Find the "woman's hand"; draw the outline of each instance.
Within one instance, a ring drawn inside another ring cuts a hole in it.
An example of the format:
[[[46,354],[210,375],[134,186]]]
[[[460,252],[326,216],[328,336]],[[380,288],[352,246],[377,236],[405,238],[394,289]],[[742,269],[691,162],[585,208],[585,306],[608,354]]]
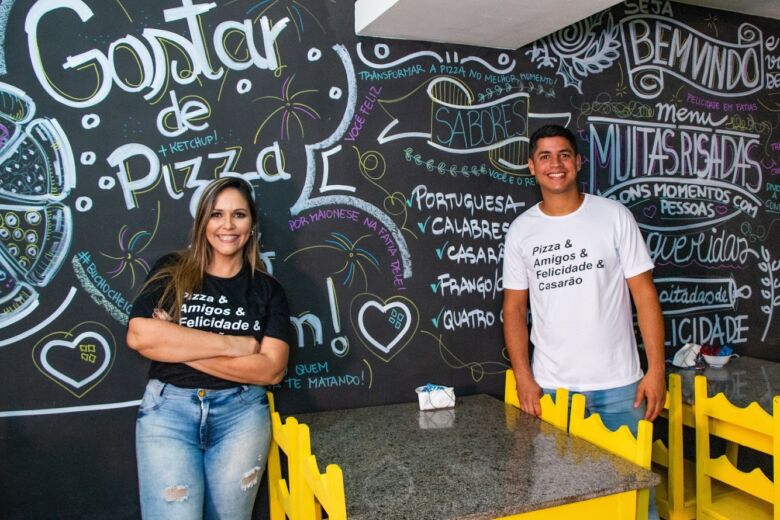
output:
[[[227,349],[222,355],[229,357],[242,357],[259,353],[260,349],[260,343],[252,336],[242,336],[220,335],[227,343]],[[152,315],[153,319],[167,322],[176,323],[168,312],[160,308],[155,308]]]
[[[168,312],[160,308],[155,308],[153,312],[152,317],[154,319],[162,320],[163,321],[174,322],[173,318],[172,318]]]
[[[254,336],[223,336],[228,340],[231,345],[231,347],[225,356],[230,357],[240,357],[252,355],[259,353],[261,344]]]
[[[221,356],[189,362],[187,364],[195,369],[220,378],[240,383],[262,385],[277,384],[282,381],[286,373],[289,351],[289,345],[281,340],[267,336],[263,338],[261,351],[256,354],[239,357],[231,357]]]

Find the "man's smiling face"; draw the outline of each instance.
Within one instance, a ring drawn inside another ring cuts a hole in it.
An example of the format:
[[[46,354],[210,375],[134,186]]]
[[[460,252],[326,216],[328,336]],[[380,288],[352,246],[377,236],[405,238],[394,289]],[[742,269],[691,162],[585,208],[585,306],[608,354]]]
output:
[[[547,137],[538,139],[533,155],[529,158],[529,169],[536,179],[537,183],[542,191],[543,196],[553,194],[563,194],[571,192],[577,192],[576,178],[581,166],[581,156],[576,153],[567,139],[563,137]]]

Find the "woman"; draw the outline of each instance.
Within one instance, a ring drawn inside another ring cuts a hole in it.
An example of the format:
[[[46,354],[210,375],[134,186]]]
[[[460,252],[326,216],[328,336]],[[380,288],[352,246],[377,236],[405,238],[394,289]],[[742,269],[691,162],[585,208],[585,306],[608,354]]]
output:
[[[265,385],[281,382],[287,367],[290,333],[289,312],[284,291],[277,281],[262,271],[256,236],[257,216],[250,185],[241,179],[229,176],[212,182],[201,195],[193,225],[190,249],[161,258],[153,268],[133,307],[128,325],[127,344],[151,362],[149,381],[139,410],[136,427],[136,447],[142,515],[146,518],[249,518],[265,464],[270,438],[270,420]]]

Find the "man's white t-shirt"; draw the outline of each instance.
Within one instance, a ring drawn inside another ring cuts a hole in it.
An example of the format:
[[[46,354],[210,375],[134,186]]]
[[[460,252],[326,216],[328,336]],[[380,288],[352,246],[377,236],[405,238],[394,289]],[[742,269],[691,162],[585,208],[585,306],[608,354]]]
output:
[[[534,346],[532,370],[537,383],[544,388],[564,387],[576,391],[585,391],[615,388],[634,383],[642,377],[633,325],[631,298],[625,279],[647,271],[654,267],[633,215],[621,204],[606,198],[585,194],[584,201],[575,212],[562,216],[546,216],[537,204],[516,218],[509,228],[506,240],[502,283],[505,289],[528,290],[532,317],[530,339]]]

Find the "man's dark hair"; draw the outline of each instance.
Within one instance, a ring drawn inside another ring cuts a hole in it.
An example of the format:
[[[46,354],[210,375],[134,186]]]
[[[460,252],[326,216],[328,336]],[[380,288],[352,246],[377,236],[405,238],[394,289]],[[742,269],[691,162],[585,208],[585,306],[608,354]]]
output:
[[[554,124],[548,124],[540,127],[531,135],[529,143],[529,156],[533,156],[536,149],[538,140],[543,138],[558,137],[562,137],[568,140],[576,155],[579,155],[576,139],[573,133],[568,129],[560,125]]]

